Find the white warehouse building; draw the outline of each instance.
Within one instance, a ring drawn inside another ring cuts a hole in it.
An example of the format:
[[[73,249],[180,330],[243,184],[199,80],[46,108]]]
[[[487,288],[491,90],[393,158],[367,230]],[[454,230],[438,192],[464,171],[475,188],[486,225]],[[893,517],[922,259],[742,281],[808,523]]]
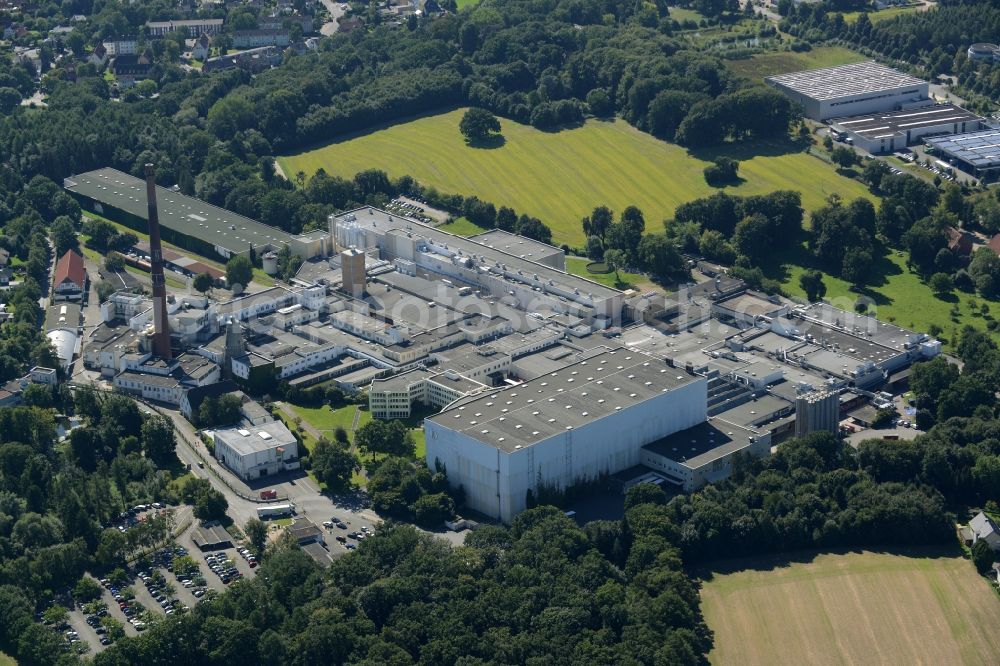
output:
[[[707,380],[667,365],[664,361],[627,349],[607,350],[559,370],[506,389],[485,392],[456,402],[443,412],[424,420],[427,464],[433,469],[444,464],[450,485],[464,488],[467,503],[472,509],[507,522],[526,508],[528,491],[536,492],[540,487],[565,488],[577,482],[596,479],[642,463],[642,446],[707,421]]]
[[[215,457],[241,478],[248,481],[277,473],[286,470],[299,468],[298,446],[297,441],[289,429],[281,421],[274,421],[247,428],[238,428],[219,430],[214,432]]]
[[[926,104],[929,96],[929,83],[873,61],[866,61],[840,66],[795,72],[765,78],[765,82],[781,91],[788,97],[802,105],[804,115],[814,120],[826,120],[832,118],[852,116],[910,108],[914,104]]]

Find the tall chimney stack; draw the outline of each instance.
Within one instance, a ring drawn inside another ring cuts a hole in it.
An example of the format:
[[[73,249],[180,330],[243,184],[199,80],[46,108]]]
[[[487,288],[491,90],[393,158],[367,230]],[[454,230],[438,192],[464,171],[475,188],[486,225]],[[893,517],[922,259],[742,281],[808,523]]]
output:
[[[156,197],[155,170],[153,164],[147,163],[145,167],[150,245],[154,331],[153,342],[153,354],[168,361],[172,355],[171,350],[169,324],[167,312],[165,282]]]

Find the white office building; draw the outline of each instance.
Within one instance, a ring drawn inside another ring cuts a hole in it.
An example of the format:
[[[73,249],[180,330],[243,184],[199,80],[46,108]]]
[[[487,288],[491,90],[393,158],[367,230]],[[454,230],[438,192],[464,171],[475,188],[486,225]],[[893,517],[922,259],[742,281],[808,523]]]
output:
[[[296,439],[289,429],[279,420],[246,428],[237,428],[214,431],[215,457],[241,478],[248,481],[299,467],[298,447]]]

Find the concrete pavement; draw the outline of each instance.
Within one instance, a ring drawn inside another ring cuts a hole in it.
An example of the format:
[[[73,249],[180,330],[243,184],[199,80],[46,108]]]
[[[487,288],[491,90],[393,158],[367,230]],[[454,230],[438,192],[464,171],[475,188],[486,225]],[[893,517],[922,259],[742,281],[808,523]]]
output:
[[[321,0],[331,16],[331,20],[321,27],[321,35],[326,36],[334,34],[338,31],[339,27],[338,19],[346,13],[346,9],[342,8],[342,4],[333,0]]]

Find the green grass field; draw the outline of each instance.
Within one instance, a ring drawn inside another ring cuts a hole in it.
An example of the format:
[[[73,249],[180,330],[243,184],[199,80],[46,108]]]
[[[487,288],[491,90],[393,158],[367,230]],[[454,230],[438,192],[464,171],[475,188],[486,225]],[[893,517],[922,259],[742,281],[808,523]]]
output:
[[[722,666],[741,664],[797,665],[884,664],[995,664],[1000,650],[1000,600],[967,559],[915,551],[909,555],[862,552],[819,555],[807,561],[776,565],[761,560],[743,563],[744,570],[716,576],[704,583],[701,594],[703,615],[714,634],[714,648],[708,657],[711,663]]]
[[[570,256],[566,258],[566,268],[569,273],[581,276],[609,287],[623,290],[639,286],[650,285],[647,276],[619,271],[617,279],[615,273],[594,274],[587,270],[590,259]]]
[[[448,223],[439,226],[438,228],[449,233],[461,236],[473,236],[484,232],[488,230],[475,224],[464,217],[459,217]]]
[[[907,269],[905,256],[894,251],[886,259],[876,262],[874,284],[860,293],[852,292],[848,283],[838,278],[824,274],[827,291],[824,300],[849,311],[853,310],[855,301],[861,296],[869,297],[875,304],[871,312],[881,319],[915,331],[927,331],[932,323],[944,329],[940,339],[946,345],[967,324],[986,331],[987,320],[981,311],[982,304],[988,303],[991,317],[1000,316],[1000,303],[957,291],[944,298],[936,296],[917,274]],[[776,276],[783,281],[785,290],[791,295],[805,297],[799,283],[799,277],[806,270],[803,266],[807,261],[800,256],[783,265]],[[953,321],[951,311],[956,303],[958,307],[958,322]]]
[[[13,658],[8,655],[4,653],[0,652],[0,666],[17,666],[17,662]]]
[[[279,160],[285,173],[313,173],[321,166],[334,175],[351,176],[365,168],[383,168],[393,177],[409,174],[421,182],[444,191],[477,196],[498,205],[510,205],[518,212],[537,216],[553,229],[553,242],[581,246],[585,240],[579,221],[597,205],[607,205],[617,212],[634,203],[645,212],[648,230],[660,230],[662,220],[671,217],[676,205],[717,191],[706,184],[701,170],[716,153],[690,155],[684,148],[655,139],[620,121],[589,121],[580,127],[556,132],[544,132],[502,118],[505,145],[492,149],[467,147],[458,129],[463,109],[402,123]],[[847,199],[869,195],[861,183],[837,175],[833,167],[791,145],[755,142],[753,146],[736,146],[717,152],[741,159],[740,174],[746,182],[726,189],[740,195],[760,194],[783,188],[801,191],[806,209],[820,207],[833,191]]]
[[[920,10],[921,4],[901,7],[892,7],[873,12],[868,12],[869,19],[873,24],[893,18],[900,15],[912,13]],[[862,12],[850,12],[844,14],[844,19],[846,23],[855,23]]]
[[[862,61],[868,58],[850,49],[834,46],[823,46],[807,52],[794,52],[790,51],[770,52],[756,55],[748,59],[726,61],[727,67],[736,74],[754,80],[760,80],[766,77],[796,71],[829,67]]]

